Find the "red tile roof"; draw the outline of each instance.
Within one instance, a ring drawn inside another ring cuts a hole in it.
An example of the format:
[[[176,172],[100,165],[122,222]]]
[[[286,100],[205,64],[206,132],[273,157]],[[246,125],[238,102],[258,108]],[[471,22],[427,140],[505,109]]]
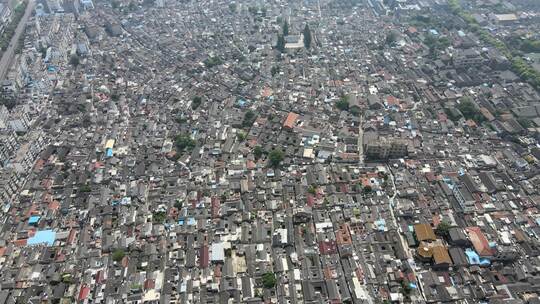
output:
[[[319,249],[321,253],[322,254],[326,255],[335,254],[337,253],[337,246],[335,241],[323,241],[319,242]]]
[[[209,250],[208,246],[204,245],[205,246],[202,246],[200,250],[200,254],[199,263],[201,268],[207,268],[209,265]]]
[[[481,256],[492,256],[493,254],[493,250],[489,247],[489,243],[487,239],[479,227],[467,227],[466,230],[469,236],[470,240],[474,247],[476,252]]]
[[[299,116],[298,114],[291,112],[290,112],[287,117],[283,125],[284,128],[288,128],[291,129],[294,127],[295,123]]]
[[[87,298],[90,292],[90,288],[86,287],[88,286],[85,286],[81,287],[78,298],[79,301],[83,300]]]

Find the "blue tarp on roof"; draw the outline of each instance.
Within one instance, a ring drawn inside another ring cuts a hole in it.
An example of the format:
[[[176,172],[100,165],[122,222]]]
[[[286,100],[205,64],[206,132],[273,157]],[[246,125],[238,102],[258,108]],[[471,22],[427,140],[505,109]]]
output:
[[[29,219],[28,223],[31,224],[37,224],[39,222],[40,218],[40,216],[31,216]]]
[[[106,157],[111,157],[113,156],[113,152],[111,148],[107,148],[106,151]]]
[[[480,263],[480,258],[478,254],[473,250],[469,248],[467,248],[465,252],[469,261],[469,264],[474,265],[479,265]]]
[[[374,222],[375,226],[376,225],[378,230],[381,231],[385,231],[386,225],[386,223],[384,219],[381,219]]]
[[[480,265],[485,266],[489,266],[491,264],[489,260],[486,258],[480,258]]]
[[[248,102],[247,101],[243,99],[239,99],[237,102],[237,104],[241,107],[246,106],[244,105]]]
[[[53,245],[56,238],[56,233],[52,230],[44,230],[42,231],[37,231],[34,236],[28,239],[27,244],[30,245],[47,244],[45,245],[51,246]]]
[[[131,203],[131,197],[123,197],[120,202],[121,205],[130,205]]]

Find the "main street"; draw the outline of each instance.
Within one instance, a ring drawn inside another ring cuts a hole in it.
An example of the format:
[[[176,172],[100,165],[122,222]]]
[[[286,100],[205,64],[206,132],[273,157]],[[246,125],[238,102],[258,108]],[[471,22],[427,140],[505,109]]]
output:
[[[18,42],[19,39],[24,32],[25,27],[28,20],[34,7],[34,3],[33,0],[29,0],[28,4],[26,8],[25,12],[18,25],[7,49],[3,52],[2,57],[0,60],[0,81],[3,81],[5,78],[13,60]]]

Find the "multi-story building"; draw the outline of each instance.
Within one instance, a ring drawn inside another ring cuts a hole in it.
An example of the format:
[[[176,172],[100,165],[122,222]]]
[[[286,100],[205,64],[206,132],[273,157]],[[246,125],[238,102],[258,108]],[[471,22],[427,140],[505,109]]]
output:
[[[371,135],[369,134],[365,134],[368,136],[364,136],[364,149],[365,157],[369,159],[380,160],[390,159],[394,159],[404,157],[408,155],[408,144],[406,140],[399,139],[393,138],[381,137],[376,134]]]
[[[10,130],[0,131],[0,167],[4,167],[9,159],[15,152],[19,148],[19,143],[16,135],[14,131]]]
[[[486,61],[484,57],[480,53],[480,52],[474,49],[467,49],[461,51],[454,55],[452,59],[453,63],[456,68],[466,68],[478,66],[484,64]]]
[[[33,131],[27,135],[27,142],[22,143],[17,151],[10,161],[8,167],[12,168],[18,172],[22,173],[26,172],[31,169],[36,159],[45,146],[46,142],[41,131]]]
[[[0,33],[3,33],[6,26],[10,23],[11,19],[11,11],[9,7],[3,3],[0,3]]]
[[[18,112],[16,112],[11,115],[8,121],[8,124],[9,128],[17,132],[26,132],[28,129],[30,125],[30,119],[27,113],[22,111]]]
[[[456,199],[460,205],[464,213],[472,213],[476,210],[475,205],[476,201],[475,201],[471,192],[464,185],[458,184],[453,189],[453,194]]]
[[[17,192],[22,183],[23,179],[21,175],[17,172],[13,170],[7,170],[3,171],[0,171],[0,203],[8,202]]]

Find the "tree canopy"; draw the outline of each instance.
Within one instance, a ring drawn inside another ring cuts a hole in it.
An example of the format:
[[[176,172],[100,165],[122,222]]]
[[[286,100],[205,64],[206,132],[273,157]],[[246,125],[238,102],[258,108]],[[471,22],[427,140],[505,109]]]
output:
[[[283,160],[284,158],[284,153],[280,150],[276,149],[271,151],[268,156],[269,158],[269,162],[270,166],[275,168],[279,166]]]
[[[289,35],[289,26],[287,22],[288,21],[285,21],[282,26],[282,30],[283,36],[285,36]]]
[[[118,262],[119,262],[124,258],[125,254],[125,253],[123,249],[117,249],[112,253],[112,257],[113,261]]]
[[[254,149],[254,156],[256,160],[260,159],[264,153],[264,151],[262,147],[260,146],[256,146]]]
[[[194,148],[196,144],[195,140],[192,139],[189,135],[181,134],[176,136],[175,141],[175,145],[177,149],[179,152],[183,152],[188,151]]]
[[[304,44],[305,48],[309,49],[311,45],[312,38],[311,36],[311,32],[308,24],[306,24],[303,32],[304,38]]]
[[[347,97],[345,96],[343,96],[340,100],[336,102],[336,106],[339,110],[344,111],[350,110],[349,109],[349,102]]]
[[[72,66],[78,66],[80,62],[80,59],[78,55],[75,54],[71,56],[69,62]]]
[[[468,98],[464,98],[457,107],[464,117],[464,118],[473,120],[478,123],[484,122],[485,118],[477,108],[473,102]]]
[[[278,35],[276,47],[276,49],[280,51],[282,54],[285,50],[285,40],[283,35]]]
[[[193,97],[191,106],[193,110],[197,109],[200,106],[202,102],[202,98],[200,96],[196,96],[194,97]]]
[[[449,235],[449,230],[451,227],[452,226],[448,223],[444,221],[441,221],[435,230],[435,234],[442,237],[447,238]]]
[[[242,126],[247,128],[252,126],[255,121],[256,117],[256,115],[253,111],[249,110],[244,114],[243,122],[242,120]]]
[[[268,272],[264,274],[263,273],[262,280],[263,286],[268,289],[274,288],[276,284],[276,280],[277,281],[274,273],[272,272]]]

